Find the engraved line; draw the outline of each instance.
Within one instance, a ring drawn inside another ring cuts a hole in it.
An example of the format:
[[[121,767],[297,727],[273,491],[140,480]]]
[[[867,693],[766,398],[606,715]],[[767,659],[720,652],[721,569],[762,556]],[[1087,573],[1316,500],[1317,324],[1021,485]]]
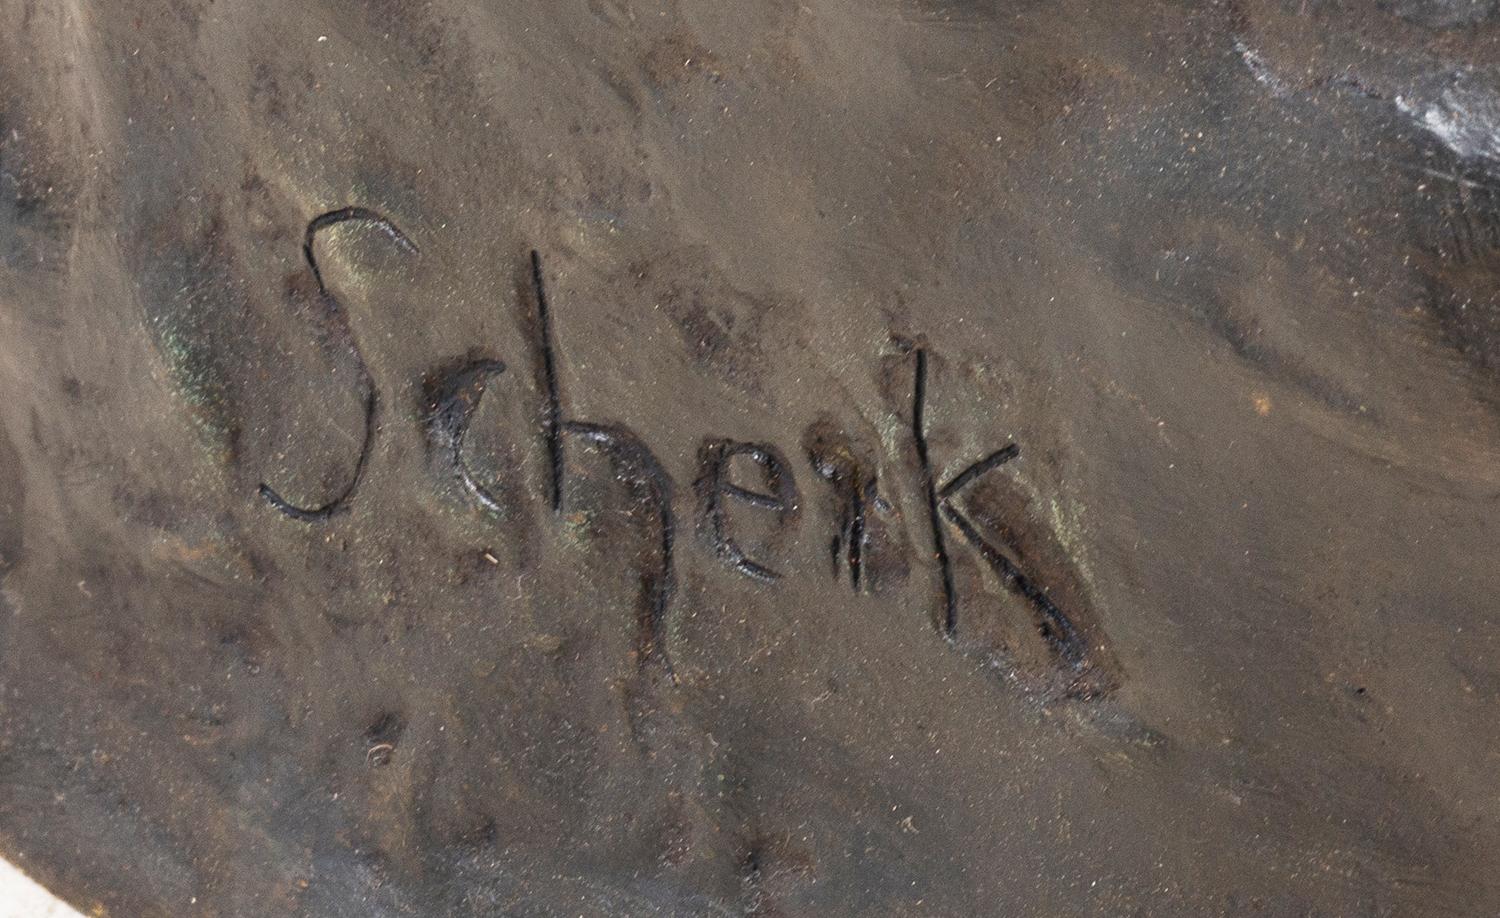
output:
[[[1039,617],[1038,630],[1051,649],[1076,672],[1083,670],[1086,659],[1085,642],[1070,619],[1060,610],[1050,597],[1017,567],[1011,560],[986,540],[967,518],[944,501],[941,509],[1000,577],[1007,588],[1019,594],[1029,601]]]
[[[351,324],[348,330],[358,372],[366,390],[364,409],[364,434],[359,455],[349,482],[343,490],[329,501],[318,507],[300,507],[288,501],[267,483],[263,482],[257,488],[259,496],[289,518],[305,522],[325,521],[344,509],[354,496],[371,457],[378,428],[379,400],[377,388],[359,347]],[[407,253],[420,254],[420,248],[397,227],[382,215],[363,207],[345,207],[316,216],[309,223],[304,235],[303,255],[316,282],[319,294],[328,301],[334,310],[342,313],[342,306],[327,289],[315,251],[316,238],[320,232],[346,222],[369,223],[382,231]]]
[[[1017,457],[1019,453],[1019,445],[1014,442],[980,460],[958,475],[940,489],[939,496],[946,500],[977,478]]]
[[[473,415],[485,393],[488,381],[506,370],[506,364],[496,359],[477,359],[466,364],[445,380],[432,408],[431,428],[435,438],[446,445],[449,459],[462,486],[485,508],[496,513],[504,513],[504,507],[496,497],[474,477],[462,453]]]
[[[730,483],[725,483],[720,487],[724,493],[752,506],[775,511],[783,511],[788,509],[780,498],[749,490]]]
[[[866,513],[865,509],[866,489],[861,487],[857,476],[851,491],[851,502],[852,518],[849,525],[849,542],[847,559],[850,571],[851,585],[856,592],[860,593],[863,561],[863,551],[866,540]]]
[[[765,583],[774,583],[783,577],[781,573],[748,557],[727,531],[728,515],[723,502],[726,496],[733,497],[752,506],[777,512],[783,525],[796,508],[797,492],[795,484],[786,474],[786,462],[780,455],[757,445],[725,440],[706,442],[699,459],[703,473],[695,484],[704,506],[704,515],[711,531],[713,545],[717,554],[743,575]],[[725,480],[730,460],[737,455],[748,456],[765,471],[770,483],[781,492],[775,496],[743,488]]]
[[[562,483],[564,468],[560,393],[556,367],[550,306],[546,291],[540,253],[534,249],[530,253],[532,282],[538,316],[542,365],[547,401],[543,425],[549,460],[552,509],[559,514],[562,509]]]
[[[842,553],[849,568],[852,588],[859,593],[862,579],[864,550],[868,544],[867,503],[879,508],[883,503],[878,495],[877,476],[872,474],[867,483],[864,477],[864,470],[845,444],[841,448],[815,444],[805,447],[815,473],[833,487],[835,497],[840,502],[837,534],[831,539],[829,547],[832,577],[836,580],[840,577],[840,557]],[[834,448],[836,454],[842,449],[843,457],[825,454],[824,447]]]
[[[746,576],[764,583],[774,583],[782,578],[780,573],[753,560],[746,557],[741,557],[734,561],[734,568]]]
[[[373,445],[378,425],[379,401],[373,380],[365,369],[361,358],[360,363],[361,375],[367,387],[364,408],[364,429],[362,445],[349,482],[341,492],[323,505],[313,508],[300,507],[289,502],[267,483],[262,482],[257,489],[257,494],[286,516],[304,522],[322,522],[347,509],[348,502],[354,497],[373,450]]]
[[[319,215],[309,222],[304,235],[303,253],[316,281],[320,293],[327,294],[327,289],[314,250],[316,237],[321,231],[345,222],[362,222],[371,224],[383,232],[408,254],[420,254],[420,248],[394,224],[384,216],[370,209],[354,206],[339,209]]]
[[[672,683],[678,683],[666,641],[666,616],[676,588],[673,557],[675,538],[675,525],[672,509],[672,485],[669,477],[649,449],[633,434],[617,426],[570,421],[564,424],[564,432],[578,435],[604,448],[616,466],[618,476],[621,471],[632,473],[635,483],[647,486],[656,507],[660,529],[660,566],[655,576],[645,575],[643,586],[649,595],[640,624],[640,660],[642,667],[653,659],[659,659]]]
[[[912,430],[918,456],[922,484],[925,495],[931,532],[933,551],[939,566],[943,606],[942,632],[951,641],[957,632],[958,610],[952,568],[939,515],[938,497],[926,434],[925,409],[928,367],[926,349],[917,348],[911,416]]]

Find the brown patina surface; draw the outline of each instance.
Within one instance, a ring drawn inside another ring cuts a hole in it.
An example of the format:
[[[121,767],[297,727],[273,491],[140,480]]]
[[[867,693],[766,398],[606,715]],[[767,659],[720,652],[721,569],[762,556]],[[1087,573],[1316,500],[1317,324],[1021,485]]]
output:
[[[1500,524],[1500,16],[1493,0],[1139,2],[836,0],[0,0],[0,850],[90,914],[118,916],[1494,915],[1500,912]]]

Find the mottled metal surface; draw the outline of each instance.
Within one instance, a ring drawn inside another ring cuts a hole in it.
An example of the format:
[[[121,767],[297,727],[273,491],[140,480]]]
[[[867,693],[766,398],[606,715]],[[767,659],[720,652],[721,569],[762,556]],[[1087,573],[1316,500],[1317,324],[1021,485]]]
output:
[[[123,916],[1493,915],[1500,912],[1500,637],[1496,510],[1500,484],[1500,16],[1493,0],[1133,2],[570,0],[0,0],[0,847],[88,914]]]

